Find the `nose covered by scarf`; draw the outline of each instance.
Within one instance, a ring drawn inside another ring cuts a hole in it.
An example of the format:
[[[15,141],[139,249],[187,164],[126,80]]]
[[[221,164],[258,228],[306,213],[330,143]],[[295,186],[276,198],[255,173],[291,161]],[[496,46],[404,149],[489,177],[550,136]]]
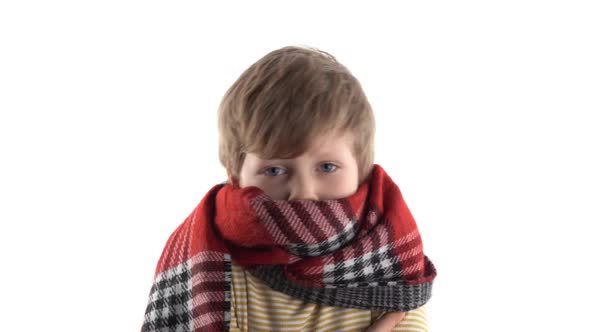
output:
[[[422,306],[429,300],[436,270],[422,249],[422,241],[415,222],[397,186],[379,165],[374,165],[371,175],[359,187],[356,193],[348,197],[334,200],[273,200],[256,187],[238,188],[228,184],[214,186],[197,207],[170,237],[159,261],[144,321],[143,332],[167,328],[184,331],[223,331],[229,326],[231,290],[231,262],[237,263],[275,290],[310,303],[360,309],[390,311],[408,311]]]

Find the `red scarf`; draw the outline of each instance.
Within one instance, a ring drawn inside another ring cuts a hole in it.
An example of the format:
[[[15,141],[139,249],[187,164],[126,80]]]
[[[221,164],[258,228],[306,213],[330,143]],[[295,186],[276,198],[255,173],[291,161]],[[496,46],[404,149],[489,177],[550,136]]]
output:
[[[309,303],[371,310],[394,311],[408,311],[422,306],[429,300],[436,271],[429,259],[423,254],[421,238],[413,218],[398,188],[381,167],[375,164],[371,175],[350,197],[334,200],[273,200],[256,187],[238,188],[224,183],[212,188],[196,208],[170,237],[159,261],[145,316],[142,331],[157,331],[167,329],[177,331],[220,331],[229,330],[231,289],[231,263],[237,263],[274,289]]]

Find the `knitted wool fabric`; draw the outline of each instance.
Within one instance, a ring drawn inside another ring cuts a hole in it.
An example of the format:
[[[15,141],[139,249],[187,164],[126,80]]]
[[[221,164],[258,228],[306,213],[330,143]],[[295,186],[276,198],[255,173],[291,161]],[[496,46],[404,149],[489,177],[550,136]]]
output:
[[[235,261],[273,289],[307,302],[323,305],[372,310],[395,311],[408,311],[422,306],[429,300],[436,271],[429,259],[423,254],[421,238],[413,218],[397,186],[379,165],[374,165],[372,173],[352,196],[335,200],[273,200],[256,187],[239,188],[226,184],[217,185],[210,190],[196,208],[170,237],[157,265],[155,279],[151,290],[142,331],[220,331],[229,330],[231,290],[231,262]]]

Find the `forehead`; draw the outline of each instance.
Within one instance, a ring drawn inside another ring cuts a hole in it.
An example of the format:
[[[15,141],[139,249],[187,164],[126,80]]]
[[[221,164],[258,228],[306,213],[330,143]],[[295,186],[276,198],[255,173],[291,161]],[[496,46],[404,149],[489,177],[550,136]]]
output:
[[[310,146],[304,153],[314,152],[318,153],[343,152],[343,150],[352,150],[353,137],[350,132],[340,133],[342,132],[329,132],[331,133],[321,134],[313,140]]]

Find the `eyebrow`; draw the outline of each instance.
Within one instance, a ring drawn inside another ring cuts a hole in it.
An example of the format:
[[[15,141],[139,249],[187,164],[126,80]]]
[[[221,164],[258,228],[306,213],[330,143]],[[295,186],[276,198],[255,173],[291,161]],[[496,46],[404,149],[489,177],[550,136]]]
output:
[[[344,159],[341,154],[337,151],[331,150],[326,148],[325,151],[321,151],[317,153],[316,158],[325,161],[340,161]],[[256,158],[262,163],[282,163],[289,162],[295,159],[300,156],[292,158],[274,158],[266,159],[259,156],[255,154]]]
[[[342,156],[337,156],[331,153],[323,153],[325,154],[318,155],[316,159],[320,161],[329,162],[342,162],[344,158],[340,157]],[[260,164],[268,164],[279,163],[277,164],[293,163],[295,158],[279,159],[281,158],[268,159],[258,158]]]

